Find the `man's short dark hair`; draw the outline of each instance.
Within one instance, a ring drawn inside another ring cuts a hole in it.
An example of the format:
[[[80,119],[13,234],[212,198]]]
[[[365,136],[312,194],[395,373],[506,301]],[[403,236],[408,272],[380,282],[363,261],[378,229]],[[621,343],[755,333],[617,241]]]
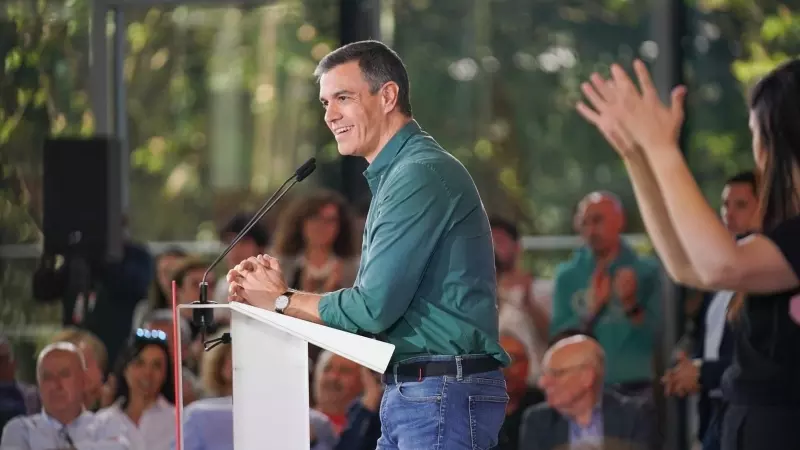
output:
[[[491,216],[489,220],[490,222],[490,227],[493,229],[498,229],[503,231],[509,235],[514,241],[518,241],[520,237],[518,228],[514,223],[501,217],[497,216]]]
[[[369,85],[371,94],[376,94],[382,86],[391,81],[398,85],[398,93],[397,106],[399,111],[409,117],[413,116],[410,99],[410,84],[405,66],[397,53],[381,42],[370,40],[344,45],[325,56],[319,63],[314,73],[317,80],[324,74],[340,65],[354,61],[357,61],[365,80]]]
[[[727,180],[725,184],[726,185],[736,184],[741,183],[745,183],[750,185],[752,189],[754,194],[758,193],[756,174],[752,171],[745,171],[737,174]]]

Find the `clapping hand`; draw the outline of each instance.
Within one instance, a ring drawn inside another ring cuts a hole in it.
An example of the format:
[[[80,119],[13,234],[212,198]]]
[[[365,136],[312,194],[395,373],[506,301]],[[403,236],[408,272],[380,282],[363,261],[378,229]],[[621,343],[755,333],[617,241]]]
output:
[[[260,255],[243,261],[232,269],[227,276],[227,280],[230,284],[229,289],[229,297],[231,301],[247,303],[264,309],[273,310],[275,299],[287,291],[288,287],[285,281],[277,259],[267,255]]]
[[[577,110],[586,120],[596,126],[613,148],[624,158],[632,156],[641,148],[645,153],[656,152],[671,147],[676,147],[684,115],[683,106],[686,90],[682,85],[672,90],[670,106],[665,105],[659,98],[658,93],[643,62],[636,60],[633,65],[642,93],[619,65],[615,64],[611,67],[611,80],[606,80],[596,73],[590,77],[590,82],[582,84],[581,88],[591,107],[582,102],[577,103]]]

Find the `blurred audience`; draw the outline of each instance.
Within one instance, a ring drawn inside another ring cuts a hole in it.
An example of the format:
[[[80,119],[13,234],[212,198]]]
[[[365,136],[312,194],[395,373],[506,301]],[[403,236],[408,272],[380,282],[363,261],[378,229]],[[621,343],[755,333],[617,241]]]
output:
[[[37,378],[43,407],[41,413],[16,417],[6,424],[0,443],[0,448],[11,450],[48,450],[56,448],[101,448],[105,450],[126,450],[132,448],[123,424],[114,417],[103,417],[84,409],[84,399],[87,381],[86,366],[82,353],[74,344],[67,342],[55,342],[45,347],[39,354],[37,361]]]
[[[493,215],[490,220],[495,252],[495,263],[497,274],[497,290],[500,328],[514,329],[528,351],[529,382],[534,383],[538,374],[540,362],[546,348],[550,319],[549,311],[542,307],[533,294],[534,278],[521,267],[522,245],[518,229],[514,224]]]
[[[154,274],[152,257],[144,246],[134,242],[126,236],[121,260],[111,262],[81,258],[76,255],[68,255],[62,265],[57,265],[55,255],[43,255],[40,266],[33,275],[33,293],[35,298],[41,301],[61,300],[63,325],[88,329],[101,339],[105,345],[109,360],[114,361],[118,351],[128,335],[133,318],[134,310],[141,299],[145,297]],[[123,231],[127,235],[127,225]]]
[[[330,292],[340,288],[353,286],[359,261],[354,232],[352,214],[345,200],[336,192],[321,190],[296,199],[282,216],[276,228],[273,250],[274,254],[280,261],[282,270],[290,287],[309,292]]]
[[[257,223],[247,232],[225,257],[225,262],[228,270],[232,269],[243,260],[266,253],[269,242],[269,235],[266,229],[261,223]],[[254,214],[248,213],[238,213],[219,231],[220,242],[226,247],[231,244],[237,235],[245,229]],[[215,290],[209,293],[210,299],[218,303],[228,303],[228,283],[224,275],[217,280]],[[230,314],[228,310],[222,310],[216,309],[214,314],[215,320],[221,324],[230,324]]]
[[[201,362],[204,357],[199,341],[191,341],[190,322],[185,318],[179,315],[181,342],[181,355],[184,368],[183,373],[183,405],[185,406],[206,395],[197,373],[186,362],[197,360],[198,354]],[[173,320],[172,311],[167,309],[153,310],[142,320],[142,328],[151,330],[164,332],[167,338],[171,361],[174,361],[172,344],[174,339]]]
[[[521,428],[520,449],[537,450],[566,449],[570,448],[620,450],[653,450],[660,449],[653,414],[645,412],[643,403],[635,399],[627,398],[612,390],[604,390],[605,355],[597,340],[578,335],[560,340],[547,351],[539,383],[546,395],[546,402],[529,408],[524,414]]]
[[[506,407],[506,417],[499,434],[498,444],[493,450],[516,450],[520,448],[519,435],[523,414],[527,408],[543,401],[545,397],[541,391],[529,385],[527,381],[529,371],[529,352],[521,340],[516,335],[517,330],[505,330],[501,328],[500,344],[511,358],[511,365],[503,369],[505,377],[509,400]]]
[[[722,375],[732,362],[734,350],[733,328],[729,322],[728,315],[735,292],[729,291],[720,291],[704,294],[702,305],[696,314],[686,348],[679,349],[677,353],[677,364],[662,377],[666,394],[681,397],[697,393],[699,398],[697,404],[698,420],[698,438],[703,444],[703,450],[719,450],[723,408],[724,404],[721,387]],[[740,240],[759,229],[757,184],[754,172],[743,172],[727,180],[722,192],[722,206],[720,211],[723,223],[732,235]]]
[[[106,348],[102,341],[95,335],[89,331],[80,329],[74,327],[70,327],[62,330],[52,337],[50,342],[68,342],[76,346],[81,353],[86,365],[86,378],[84,396],[84,407],[92,411],[97,411],[101,406],[101,402],[102,390],[105,379],[105,374],[108,362]]]
[[[172,375],[172,366],[167,343],[167,335],[163,332],[154,330],[138,329],[122,352],[115,371],[116,387],[113,404],[101,410],[98,415],[105,418],[113,418],[125,424],[127,435],[134,449],[160,450],[169,449],[175,437],[174,416],[175,391]]]
[[[176,272],[180,265],[187,255],[181,248],[174,247],[166,250],[157,256],[155,263],[155,277],[151,284],[147,298],[140,300],[134,311],[132,325],[134,331],[142,326],[142,319],[151,311],[159,309],[172,309],[172,282]]]
[[[324,350],[320,354],[315,367],[312,390],[314,403],[313,407],[326,415],[331,421],[337,434],[341,433],[347,423],[348,408],[362,393],[364,389],[360,365],[343,357]]]
[[[2,430],[9,421],[16,416],[33,414],[40,410],[41,406],[37,388],[21,382],[16,379],[16,363],[12,346],[7,337],[0,335],[0,440],[2,436]]]
[[[657,265],[640,257],[621,237],[624,226],[624,212],[621,202],[614,194],[607,192],[592,192],[580,202],[575,219],[575,225],[586,245],[574,252],[571,260],[558,266],[556,271],[550,334],[554,335],[566,328],[579,328],[595,336],[602,347],[608,361],[605,382],[616,386],[622,393],[642,395],[652,399],[652,384],[654,377],[654,340],[660,320],[660,271]]]

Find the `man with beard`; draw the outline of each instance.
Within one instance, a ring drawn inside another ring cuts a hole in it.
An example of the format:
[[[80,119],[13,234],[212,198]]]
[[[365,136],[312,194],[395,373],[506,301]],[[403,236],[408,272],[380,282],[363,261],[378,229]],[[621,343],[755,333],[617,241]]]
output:
[[[364,390],[361,379],[361,367],[356,363],[343,357],[324,350],[320,355],[315,370],[313,384],[314,408],[323,413],[329,418],[337,433],[341,433],[346,425],[348,408]]]
[[[654,335],[656,329],[660,288],[660,273],[657,265],[638,256],[621,237],[624,224],[624,212],[620,200],[611,192],[592,192],[580,202],[575,219],[575,226],[586,244],[574,252],[570,261],[561,264],[557,269],[554,282],[553,315],[550,331],[552,336],[567,328],[581,328],[595,336],[605,353],[607,360],[605,383],[617,386],[624,394],[641,394],[649,398],[652,391]]]
[[[532,383],[536,381],[541,359],[547,346],[549,322],[549,312],[538,302],[533,293],[534,278],[521,265],[522,244],[516,224],[496,216],[489,219],[491,228],[494,247],[499,315],[499,325],[501,329],[514,329],[528,352],[529,370],[528,381]]]

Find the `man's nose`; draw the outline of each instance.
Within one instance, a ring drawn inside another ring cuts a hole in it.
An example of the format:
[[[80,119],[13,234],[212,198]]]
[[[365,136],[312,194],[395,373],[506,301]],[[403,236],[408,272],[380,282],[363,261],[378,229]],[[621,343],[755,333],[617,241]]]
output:
[[[329,104],[325,111],[324,119],[327,123],[331,124],[332,122],[341,118],[341,115],[335,106],[331,104]]]

